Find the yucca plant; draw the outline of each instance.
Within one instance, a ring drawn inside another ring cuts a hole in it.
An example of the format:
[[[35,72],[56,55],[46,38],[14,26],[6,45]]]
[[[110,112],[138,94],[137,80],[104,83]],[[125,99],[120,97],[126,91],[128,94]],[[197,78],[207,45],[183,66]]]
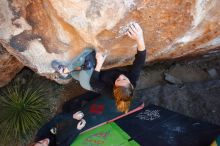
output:
[[[29,139],[33,134],[41,125],[47,118],[49,111],[49,107],[47,97],[48,91],[42,83],[35,82],[30,80],[27,84],[14,83],[9,86],[5,88],[0,90],[0,128],[1,142],[6,144],[10,143],[10,145],[20,145]]]

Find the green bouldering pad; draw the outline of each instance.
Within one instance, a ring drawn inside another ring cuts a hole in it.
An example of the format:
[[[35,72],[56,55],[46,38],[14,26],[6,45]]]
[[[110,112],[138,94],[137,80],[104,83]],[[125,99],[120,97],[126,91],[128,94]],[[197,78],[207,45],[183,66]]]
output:
[[[71,145],[72,146],[98,146],[108,146],[112,145],[116,146],[140,146],[138,143],[133,140],[130,140],[131,138],[126,132],[121,129],[118,125],[113,122],[106,124],[98,127],[92,130],[86,132],[79,135]]]

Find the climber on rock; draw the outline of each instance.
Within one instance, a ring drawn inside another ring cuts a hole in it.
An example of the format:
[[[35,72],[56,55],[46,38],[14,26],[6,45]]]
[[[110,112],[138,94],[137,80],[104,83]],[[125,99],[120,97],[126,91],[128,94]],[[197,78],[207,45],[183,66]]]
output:
[[[90,84],[93,90],[97,92],[105,94],[109,93],[113,95],[116,101],[116,106],[119,111],[124,112],[128,112],[131,102],[135,86],[138,79],[140,75],[140,72],[143,67],[145,63],[146,56],[146,52],[143,34],[142,28],[140,27],[138,23],[132,22],[129,26],[127,33],[127,34],[130,38],[135,40],[137,43],[137,54],[135,55],[135,59],[132,66],[128,66],[131,68],[125,68],[127,69],[121,68],[114,68],[109,70],[101,71],[102,66],[105,60],[107,55],[105,53],[97,52],[96,55],[96,65],[95,69],[92,74],[90,81]]]

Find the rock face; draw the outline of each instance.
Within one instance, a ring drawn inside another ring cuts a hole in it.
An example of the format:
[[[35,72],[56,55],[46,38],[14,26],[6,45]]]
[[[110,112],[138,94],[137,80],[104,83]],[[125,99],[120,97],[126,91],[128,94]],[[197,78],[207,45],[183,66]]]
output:
[[[220,44],[220,13],[219,8],[220,4],[220,0],[125,0],[64,0],[66,1],[56,0],[0,0],[0,42],[7,50],[11,54],[15,56],[25,65],[42,75],[53,78],[54,71],[50,65],[51,61],[55,59],[62,61],[69,61],[80,53],[85,47],[92,47],[100,51],[108,50],[110,55],[108,56],[104,67],[107,68],[124,65],[131,63],[133,57],[136,52],[136,46],[134,41],[125,36],[126,26],[128,23],[134,21],[139,23],[144,30],[145,40],[148,55],[147,62],[171,59],[193,55],[203,54],[209,52],[215,51]]]
[[[11,81],[11,80],[23,67],[22,63],[18,61],[15,57],[11,55],[0,45],[0,75],[1,73],[0,80],[0,87],[2,87],[7,84],[7,83]]]

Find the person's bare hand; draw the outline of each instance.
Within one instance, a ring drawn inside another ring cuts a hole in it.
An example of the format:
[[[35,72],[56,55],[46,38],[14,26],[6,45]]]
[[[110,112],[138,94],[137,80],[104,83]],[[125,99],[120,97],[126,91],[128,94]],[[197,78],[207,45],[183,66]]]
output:
[[[135,22],[131,22],[133,23],[130,23],[129,28],[127,32],[127,35],[131,38],[137,41],[138,42],[145,40],[143,38],[143,31],[139,24]]]
[[[97,62],[95,70],[98,71],[100,71],[103,64],[107,56],[107,54],[103,52],[96,52],[96,60]]]
[[[138,45],[138,50],[141,51],[145,50],[145,46],[143,34],[143,31],[139,24],[135,22],[133,22],[129,24],[129,28],[127,32],[127,35],[132,39],[136,40],[136,41]]]
[[[107,55],[101,52],[97,52],[96,55],[97,64],[103,64],[105,60]]]

